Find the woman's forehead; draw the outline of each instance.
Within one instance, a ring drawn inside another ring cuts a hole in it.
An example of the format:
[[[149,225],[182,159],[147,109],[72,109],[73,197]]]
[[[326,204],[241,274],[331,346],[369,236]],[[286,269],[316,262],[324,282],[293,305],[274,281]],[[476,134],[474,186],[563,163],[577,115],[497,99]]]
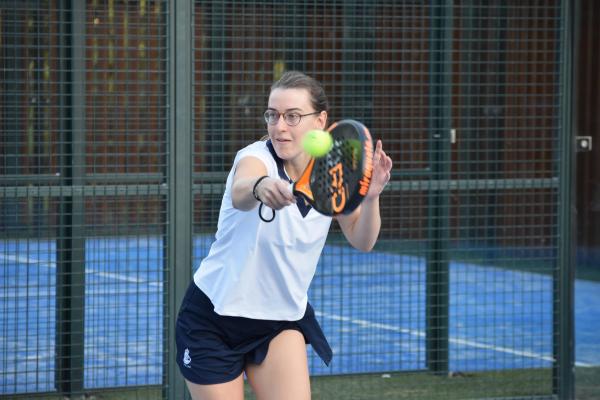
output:
[[[299,88],[277,88],[270,93],[268,105],[270,107],[278,110],[301,109],[307,109],[311,107],[311,101],[309,92],[307,89]]]

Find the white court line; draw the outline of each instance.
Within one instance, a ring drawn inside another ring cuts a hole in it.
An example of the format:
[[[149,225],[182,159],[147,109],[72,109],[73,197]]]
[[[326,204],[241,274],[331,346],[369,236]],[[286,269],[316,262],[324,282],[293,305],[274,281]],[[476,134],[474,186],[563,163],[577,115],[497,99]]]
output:
[[[123,274],[98,271],[88,268],[84,272],[98,276],[125,282],[140,284],[146,284],[152,286],[162,287],[162,283],[158,282],[152,282],[141,279]],[[52,262],[46,262],[31,258],[8,255],[0,255],[0,260],[42,267],[56,269],[56,263]]]
[[[423,331],[404,328],[397,326],[386,324],[376,323],[366,320],[358,319],[332,314],[320,312],[315,310],[315,314],[320,317],[339,321],[348,322],[363,328],[373,328],[405,334],[424,338],[427,335]],[[541,354],[528,351],[523,351],[500,346],[491,345],[470,340],[455,338],[449,338],[449,342],[455,344],[481,349],[490,350],[508,354],[551,362],[555,361],[553,357],[547,356]],[[592,367],[595,365],[581,362],[575,362],[575,366],[580,367]]]

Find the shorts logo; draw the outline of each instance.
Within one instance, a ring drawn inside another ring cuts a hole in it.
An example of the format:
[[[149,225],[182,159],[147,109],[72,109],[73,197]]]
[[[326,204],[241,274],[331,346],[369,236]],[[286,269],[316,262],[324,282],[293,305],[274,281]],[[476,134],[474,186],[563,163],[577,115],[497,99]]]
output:
[[[184,365],[188,368],[191,368],[189,364],[192,362],[191,358],[189,354],[189,350],[187,347],[184,351],[183,361]]]

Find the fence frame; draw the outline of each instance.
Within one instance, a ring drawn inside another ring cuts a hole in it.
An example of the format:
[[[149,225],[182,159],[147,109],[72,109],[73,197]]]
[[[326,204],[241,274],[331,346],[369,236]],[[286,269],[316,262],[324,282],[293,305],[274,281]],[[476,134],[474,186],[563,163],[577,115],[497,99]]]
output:
[[[57,243],[57,289],[56,381],[58,395],[84,392],[84,295],[85,265],[84,198],[94,194],[94,190],[86,191],[85,156],[85,40],[86,2],[61,0],[62,16],[67,23],[61,34],[61,59],[65,69],[61,97],[61,126],[66,157],[61,162],[61,187],[1,187],[0,197],[44,196],[61,196],[59,239]],[[193,16],[194,0],[172,0],[165,4],[167,16],[168,143],[165,179],[161,192],[167,199],[164,266],[163,375],[162,393],[165,398],[178,399],[186,397],[185,385],[175,360],[175,319],[180,304],[191,278],[193,254],[193,195],[205,188],[193,185],[194,113],[194,56],[193,51],[194,31]],[[580,0],[562,0],[561,70],[559,87],[563,90],[559,106],[558,155],[558,177],[552,179],[516,180],[505,183],[509,187],[555,187],[558,191],[558,257],[553,280],[555,297],[553,302],[554,332],[553,394],[559,399],[573,399],[575,394],[574,373],[574,337],[575,209],[575,122],[572,116],[576,100],[573,94],[575,70],[573,66],[577,20],[580,16]],[[500,181],[451,180],[448,169],[448,136],[451,128],[452,0],[435,0],[436,20],[443,17],[443,25],[436,28],[437,36],[431,41],[432,63],[438,70],[432,70],[431,87],[434,115],[429,116],[430,122],[440,126],[430,126],[432,152],[437,158],[432,160],[433,181],[392,182],[387,190],[410,191],[428,188],[434,193],[429,199],[433,211],[429,218],[439,225],[429,226],[430,231],[442,235],[447,234],[448,190],[452,188],[498,187]],[[429,372],[448,372],[448,280],[447,238],[433,235],[428,254],[427,307],[427,367]],[[32,394],[16,395],[25,399]],[[429,277],[436,277],[440,281],[430,281]],[[120,184],[125,190],[129,184]]]

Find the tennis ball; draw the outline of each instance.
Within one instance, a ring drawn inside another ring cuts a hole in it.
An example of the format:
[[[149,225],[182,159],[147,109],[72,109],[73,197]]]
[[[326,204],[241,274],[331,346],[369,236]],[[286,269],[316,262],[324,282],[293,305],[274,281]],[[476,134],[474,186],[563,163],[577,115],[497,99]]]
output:
[[[333,140],[329,132],[321,130],[316,129],[306,132],[304,137],[302,143],[304,150],[310,155],[317,158],[322,157],[327,154],[332,147],[333,143]]]

